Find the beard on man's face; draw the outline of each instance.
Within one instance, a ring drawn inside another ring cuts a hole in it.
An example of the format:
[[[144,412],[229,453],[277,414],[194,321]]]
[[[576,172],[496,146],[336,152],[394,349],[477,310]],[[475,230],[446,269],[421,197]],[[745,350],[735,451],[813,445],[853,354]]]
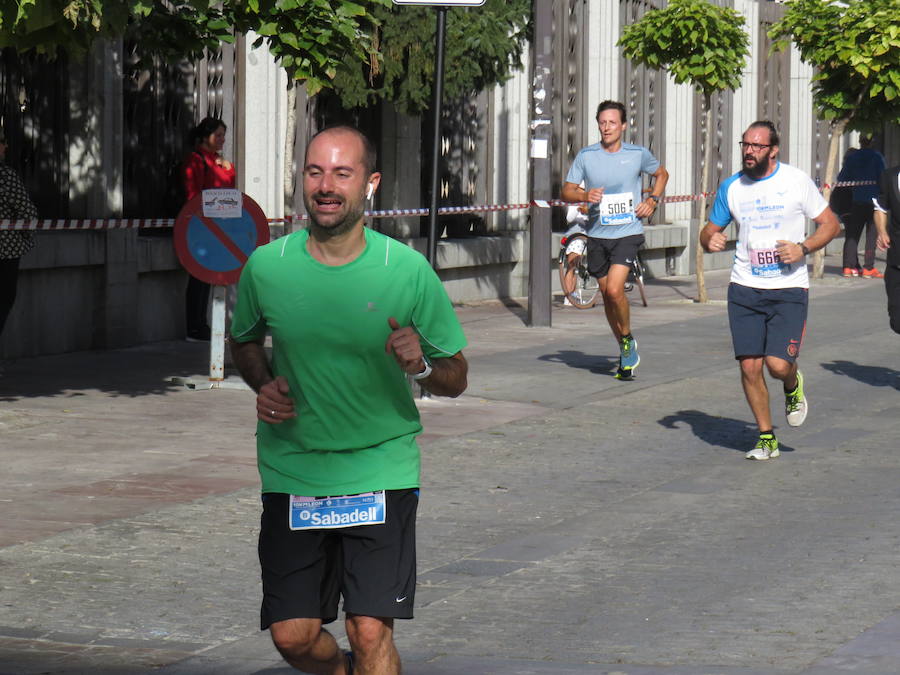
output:
[[[758,178],[766,174],[770,165],[770,158],[768,154],[758,158],[750,153],[746,153],[743,159],[743,169],[745,174],[752,178]]]
[[[364,201],[360,200],[355,203],[336,193],[328,193],[316,192],[305,199],[307,211],[310,217],[311,229],[322,238],[329,238],[341,235],[351,230],[363,216],[365,210]],[[326,200],[338,203],[343,208],[338,211],[326,213],[319,213],[316,207],[318,200]]]

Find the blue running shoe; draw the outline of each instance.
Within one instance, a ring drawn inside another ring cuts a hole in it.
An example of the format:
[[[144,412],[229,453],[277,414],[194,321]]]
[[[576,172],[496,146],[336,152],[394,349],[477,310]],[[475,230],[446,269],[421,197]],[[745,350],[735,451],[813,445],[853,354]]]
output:
[[[620,342],[620,369],[633,371],[640,364],[640,357],[637,350],[636,340],[630,335],[622,338]]]

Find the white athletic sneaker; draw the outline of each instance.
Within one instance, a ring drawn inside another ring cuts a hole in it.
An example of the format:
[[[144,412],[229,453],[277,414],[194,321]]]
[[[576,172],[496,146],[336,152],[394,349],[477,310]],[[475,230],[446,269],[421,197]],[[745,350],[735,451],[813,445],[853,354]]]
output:
[[[797,374],[797,385],[794,391],[786,394],[785,407],[786,418],[789,425],[796,427],[802,425],[807,416],[808,410],[808,400],[805,396],[803,388],[803,378],[802,374],[798,369]]]
[[[771,433],[764,436],[760,436],[755,448],[745,455],[745,459],[756,460],[766,460],[776,458],[780,455],[780,452],[777,439]]]

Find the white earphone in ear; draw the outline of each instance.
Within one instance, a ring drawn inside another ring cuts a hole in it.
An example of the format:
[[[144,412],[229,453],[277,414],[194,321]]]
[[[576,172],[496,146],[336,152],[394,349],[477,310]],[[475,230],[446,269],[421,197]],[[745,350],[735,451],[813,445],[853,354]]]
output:
[[[372,184],[370,183],[367,190],[366,199],[371,199],[374,193],[374,188]]]

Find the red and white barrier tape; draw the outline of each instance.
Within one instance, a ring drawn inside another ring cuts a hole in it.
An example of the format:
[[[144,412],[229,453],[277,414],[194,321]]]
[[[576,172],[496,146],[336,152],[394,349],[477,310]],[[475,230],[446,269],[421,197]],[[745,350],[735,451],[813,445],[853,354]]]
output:
[[[42,220],[20,220],[0,219],[0,230],[35,231],[62,230],[95,230],[149,228],[169,228],[174,226],[176,219],[64,219]],[[580,204],[555,200],[534,200],[524,203],[497,205],[478,205],[438,208],[438,215],[522,210],[534,207],[542,208],[567,207]],[[365,216],[372,218],[408,217],[427,216],[431,212],[426,207],[415,209],[392,209],[376,211],[366,211]],[[665,203],[677,203],[700,200],[704,195],[688,195],[666,196],[660,200]],[[269,224],[279,224],[301,222],[310,218],[305,214],[268,219]],[[832,187],[848,187],[877,184],[873,181],[838,182]],[[707,193],[706,197],[711,197],[715,193]]]

